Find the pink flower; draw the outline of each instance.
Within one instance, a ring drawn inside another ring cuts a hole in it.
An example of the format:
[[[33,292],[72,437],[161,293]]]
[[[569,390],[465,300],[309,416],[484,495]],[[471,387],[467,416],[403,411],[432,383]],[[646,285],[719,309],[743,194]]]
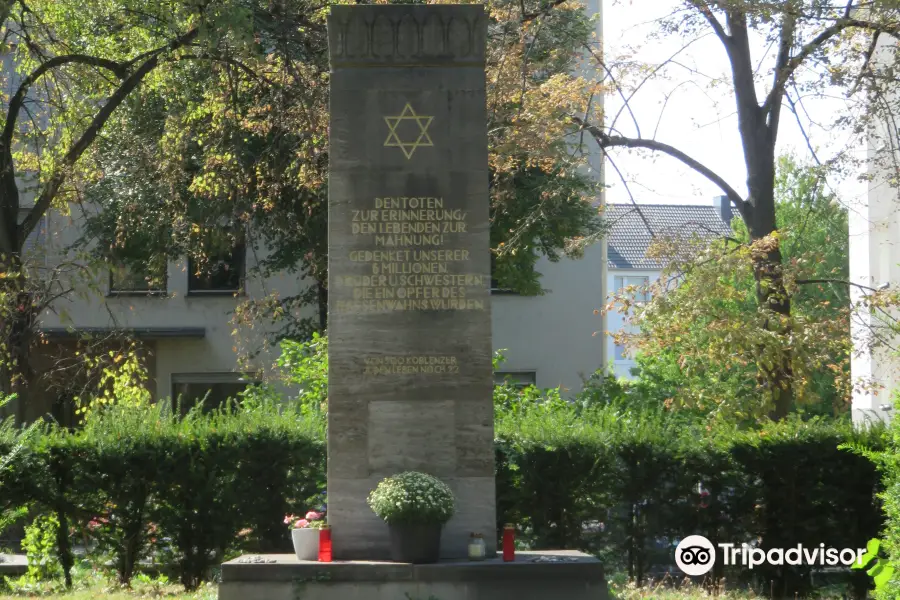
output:
[[[309,511],[305,516],[306,519],[311,521],[312,520],[316,520],[321,519],[322,515],[323,514],[313,511]]]
[[[305,519],[300,519],[295,522],[294,527],[295,528],[306,528],[309,524],[307,520]]]
[[[293,515],[286,515],[284,519],[284,524],[290,524],[296,517]]]

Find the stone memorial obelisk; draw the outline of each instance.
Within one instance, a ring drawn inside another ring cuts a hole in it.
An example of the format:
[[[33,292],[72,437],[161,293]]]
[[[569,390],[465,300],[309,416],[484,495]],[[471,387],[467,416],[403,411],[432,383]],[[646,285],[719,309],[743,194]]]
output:
[[[327,22],[331,63],[328,324],[329,344],[328,509],[335,559],[377,559],[389,556],[388,528],[368,508],[365,498],[383,477],[410,470],[429,473],[451,485],[457,500],[457,513],[443,530],[441,556],[464,557],[470,532],[482,532],[492,554],[496,544],[491,353],[489,217],[484,60],[487,20],[482,5],[333,5]]]

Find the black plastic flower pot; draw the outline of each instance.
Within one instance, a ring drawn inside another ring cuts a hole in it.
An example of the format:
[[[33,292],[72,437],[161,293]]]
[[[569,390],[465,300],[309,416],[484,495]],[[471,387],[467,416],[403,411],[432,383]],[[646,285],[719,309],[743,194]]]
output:
[[[442,528],[442,524],[389,524],[391,557],[392,561],[397,562],[420,564],[435,563],[439,560],[440,543]]]

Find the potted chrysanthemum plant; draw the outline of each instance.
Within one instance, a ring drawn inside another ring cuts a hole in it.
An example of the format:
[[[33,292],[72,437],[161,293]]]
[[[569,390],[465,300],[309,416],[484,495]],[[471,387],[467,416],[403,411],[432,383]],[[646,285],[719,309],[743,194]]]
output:
[[[454,495],[448,485],[433,476],[418,472],[405,472],[382,480],[368,497],[368,503],[376,515],[387,523],[390,535],[391,559],[396,562],[417,563],[432,563],[438,560],[442,528],[455,512]]]
[[[311,511],[303,517],[292,515],[285,516],[284,522],[289,528],[295,553],[299,560],[310,561],[317,561],[319,548],[319,530],[327,526],[324,512]]]

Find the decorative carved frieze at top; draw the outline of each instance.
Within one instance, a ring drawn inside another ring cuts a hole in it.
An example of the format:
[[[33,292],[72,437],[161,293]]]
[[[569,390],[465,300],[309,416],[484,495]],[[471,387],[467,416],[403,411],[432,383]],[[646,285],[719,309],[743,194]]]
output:
[[[487,20],[482,4],[466,5],[333,5],[328,20],[329,49],[332,67],[469,66],[483,65]]]

